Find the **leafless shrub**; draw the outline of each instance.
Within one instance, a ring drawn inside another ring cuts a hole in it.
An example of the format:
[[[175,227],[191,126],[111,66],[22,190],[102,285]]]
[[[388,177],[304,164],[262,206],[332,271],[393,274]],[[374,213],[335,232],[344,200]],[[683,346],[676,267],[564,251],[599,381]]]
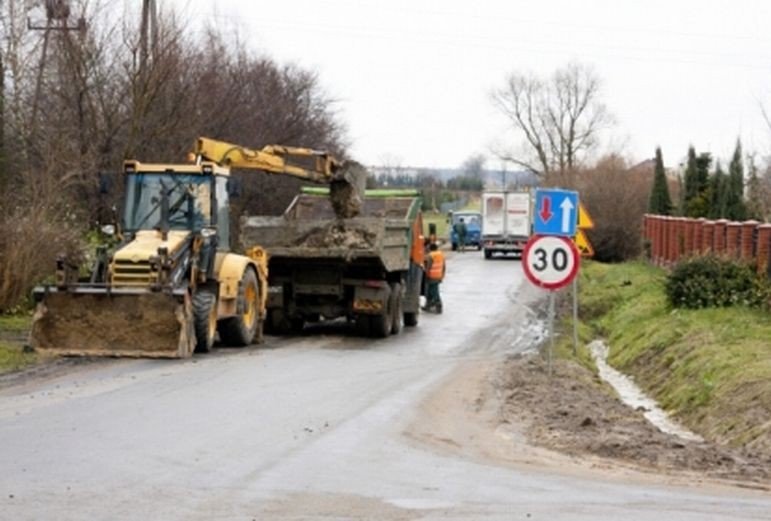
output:
[[[587,235],[595,251],[595,259],[607,262],[616,262],[640,256],[642,245],[641,233],[642,219],[646,211],[653,178],[653,166],[647,162],[630,168],[625,160],[619,156],[611,155],[600,159],[593,167],[551,176],[547,179],[549,185],[573,188],[579,191],[581,201],[593,219],[595,227],[587,231]]]
[[[29,296],[31,287],[51,272],[59,255],[64,255],[76,261],[82,252],[82,220],[75,210],[64,205],[48,205],[45,201],[51,199],[45,195],[41,197],[26,197],[0,215],[0,313],[13,308],[24,301]]]

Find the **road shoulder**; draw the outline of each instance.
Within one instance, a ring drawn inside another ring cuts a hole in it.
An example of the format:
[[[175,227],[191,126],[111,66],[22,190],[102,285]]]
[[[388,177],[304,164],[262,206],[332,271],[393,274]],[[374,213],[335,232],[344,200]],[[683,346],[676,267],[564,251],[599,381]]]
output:
[[[586,369],[572,362],[561,360],[556,362],[554,378],[550,379],[537,355],[530,355],[462,362],[418,407],[413,420],[404,433],[412,442],[434,450],[486,463],[532,471],[606,481],[694,487],[719,493],[721,489],[730,489],[734,495],[738,487],[748,494],[768,494],[769,462],[750,459],[729,450],[709,444],[690,442],[660,432],[645,420],[641,413],[624,405]]]

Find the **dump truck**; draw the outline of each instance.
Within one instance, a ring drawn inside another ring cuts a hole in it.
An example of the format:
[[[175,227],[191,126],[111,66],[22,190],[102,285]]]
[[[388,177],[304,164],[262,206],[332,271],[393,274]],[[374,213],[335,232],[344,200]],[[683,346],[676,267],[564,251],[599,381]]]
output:
[[[296,197],[281,217],[254,216],[241,218],[241,247],[257,244],[266,251],[268,259],[268,292],[266,330],[278,333],[301,330],[305,323],[344,317],[353,322],[358,333],[364,336],[381,337],[400,333],[402,325],[417,326],[419,316],[421,284],[424,272],[424,245],[421,201],[415,191],[367,191],[358,217],[341,219],[335,216],[323,189],[310,188]]]
[[[68,355],[188,358],[193,352],[211,352],[217,332],[224,345],[243,346],[260,340],[267,298],[267,260],[263,251],[254,244],[245,255],[236,254],[230,249],[229,197],[235,193],[230,167],[254,169],[270,173],[290,175],[318,183],[329,184],[335,210],[342,217],[355,216],[360,206],[364,180],[354,179],[341,163],[327,153],[307,149],[274,145],[255,150],[207,138],[198,138],[189,164],[149,164],[134,160],[124,162],[125,194],[123,222],[118,244],[114,249],[100,248],[90,275],[81,278],[79,266],[62,257],[57,262],[55,284],[37,287],[32,294],[37,302],[29,342],[37,351]]]
[[[513,254],[521,256],[525,246],[532,232],[532,198],[529,191],[510,192],[506,191],[491,191],[482,193],[482,231],[481,240],[485,259],[491,259],[495,253]]]

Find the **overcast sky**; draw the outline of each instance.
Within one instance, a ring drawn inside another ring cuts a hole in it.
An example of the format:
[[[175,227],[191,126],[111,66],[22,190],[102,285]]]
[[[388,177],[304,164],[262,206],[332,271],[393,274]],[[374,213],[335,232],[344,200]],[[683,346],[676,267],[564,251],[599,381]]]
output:
[[[721,158],[728,158],[739,135],[746,149],[766,154],[771,150],[771,136],[760,111],[761,102],[771,105],[771,0],[696,1],[686,0],[478,0],[474,2],[454,0],[173,0],[186,14],[191,30],[198,30],[205,22],[214,22],[223,28],[235,28],[255,51],[317,70],[326,92],[335,99],[349,131],[353,157],[367,164],[398,163],[404,166],[456,167],[475,152],[490,155],[490,147],[506,137],[507,124],[489,102],[490,90],[502,85],[509,71],[529,71],[546,75],[573,60],[592,65],[603,81],[602,98],[618,120],[609,142],[637,161],[653,156],[656,145],[662,146],[666,165],[674,166],[683,159],[690,143]],[[500,167],[499,161],[491,159],[487,167]]]

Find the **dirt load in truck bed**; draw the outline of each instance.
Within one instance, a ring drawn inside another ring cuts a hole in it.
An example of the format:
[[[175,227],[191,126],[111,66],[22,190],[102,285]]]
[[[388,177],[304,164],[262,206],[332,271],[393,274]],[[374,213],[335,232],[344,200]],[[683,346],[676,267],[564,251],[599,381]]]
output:
[[[356,227],[348,226],[344,223],[329,223],[321,227],[316,228],[300,237],[297,238],[295,245],[299,247],[317,248],[332,247],[339,247],[361,249],[368,249],[373,247],[376,235],[363,227]]]
[[[387,271],[409,268],[411,238],[420,202],[416,196],[365,196],[359,217],[343,219],[337,218],[329,198],[324,193],[312,194],[306,193],[297,196],[282,217],[255,216],[242,218],[239,238],[240,246],[245,250],[256,245],[265,248],[270,258],[313,258],[350,261],[356,259],[378,260]]]
[[[378,219],[360,218],[342,220],[304,221],[293,221],[280,217],[249,217],[242,223],[241,234],[242,243],[247,247],[252,244],[258,244],[266,248],[272,256],[290,253],[294,256],[315,256],[323,253],[322,256],[345,255],[349,252],[358,251],[377,251],[382,235],[382,225]]]

